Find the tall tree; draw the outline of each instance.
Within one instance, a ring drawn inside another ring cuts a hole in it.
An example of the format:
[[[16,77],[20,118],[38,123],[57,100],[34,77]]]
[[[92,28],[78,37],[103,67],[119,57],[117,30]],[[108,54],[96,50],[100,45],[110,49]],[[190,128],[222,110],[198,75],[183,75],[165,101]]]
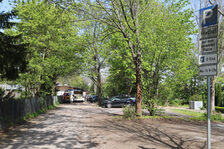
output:
[[[83,52],[83,57],[86,59],[84,65],[84,70],[86,74],[92,81],[95,84],[97,88],[97,93],[99,100],[99,104],[101,103],[102,91],[102,70],[105,68],[107,59],[110,54],[109,46],[107,38],[104,38],[104,32],[106,28],[106,27],[99,23],[100,22],[91,21],[86,27],[84,35],[85,35],[85,41],[86,49],[84,53]]]
[[[144,41],[142,45],[143,57],[143,71],[144,87],[144,91],[147,96],[145,99],[149,99],[146,101],[149,106],[149,112],[153,115],[154,104],[158,101],[159,93],[159,89],[160,83],[165,81],[170,78],[174,76],[177,80],[181,80],[185,81],[193,76],[194,69],[188,69],[192,67],[191,58],[193,56],[192,49],[194,49],[190,35],[195,33],[194,28],[194,23],[190,20],[192,16],[193,12],[188,9],[183,10],[184,7],[189,4],[188,1],[180,1],[175,3],[166,3],[164,4],[156,2],[151,3],[151,6],[148,7],[148,11],[145,11],[144,16],[139,20],[143,20],[141,26],[140,30],[145,33],[140,36],[142,41]]]
[[[214,1],[210,0],[205,2],[205,6],[209,5],[207,4],[209,3],[213,5],[218,4],[219,8],[218,7],[218,12],[220,17],[218,18],[219,20],[219,25],[218,23],[219,27],[218,40],[218,56],[219,54],[218,61],[218,76],[216,77],[211,77],[211,102],[210,100],[211,107],[211,111],[215,111],[215,84],[220,76],[221,77],[222,77],[221,70],[223,65],[224,59],[223,54],[224,44],[223,46],[224,32],[224,26],[223,22],[224,18],[224,2],[222,0],[218,0],[213,2]]]
[[[27,52],[25,46],[25,45],[20,42],[21,36],[22,35],[12,35],[4,34],[6,33],[0,31],[0,76],[1,78],[5,78],[13,80],[17,78],[19,73],[24,71],[26,66],[26,56]],[[14,12],[9,12],[3,13],[5,12],[0,12],[0,29],[4,29],[11,28],[11,27],[16,24],[9,19],[13,19],[15,16]],[[2,0],[0,1],[1,3],[2,1]]]
[[[136,94],[135,81],[135,67],[132,61],[132,56],[126,43],[127,42],[121,39],[123,39],[121,35],[122,34],[116,33],[112,35],[111,36],[111,41],[110,39],[111,49],[111,56],[110,56],[108,61],[109,65],[109,75],[107,79],[107,83],[106,87],[108,95],[111,96],[122,94],[134,95]]]
[[[132,62],[133,62],[135,66],[136,78],[136,89],[137,87],[136,96],[136,113],[141,116],[142,114],[141,110],[142,96],[142,78],[141,80],[142,67],[141,69],[142,64],[141,43],[140,38],[139,23],[140,11],[144,11],[145,7],[147,3],[146,1],[142,1],[142,5],[140,4],[140,0],[136,0],[134,1],[130,0],[126,1],[119,0],[119,1],[115,0],[105,1],[96,0],[96,1],[92,3],[88,2],[89,8],[91,8],[98,12],[99,15],[96,16],[83,9],[80,9],[90,16],[98,21],[107,25],[117,32],[121,33],[127,44],[132,55]]]
[[[31,0],[33,1],[22,2],[18,2],[18,3],[15,9],[17,12],[18,17],[21,21],[17,26],[16,33],[22,34],[22,38],[24,43],[28,44],[29,53],[29,57],[28,72],[24,74],[21,74],[21,78],[22,82],[26,88],[30,90],[33,94],[37,95],[44,94],[51,94],[54,90],[54,85],[56,82],[57,77],[65,73],[68,73],[75,70],[74,68],[78,68],[80,64],[79,61],[81,58],[78,51],[80,50],[78,43],[79,41],[77,28],[77,24],[75,23],[76,17],[74,12],[69,9],[65,9],[58,6],[53,3],[49,3],[45,1]]]
[[[161,80],[160,72],[167,72],[172,69],[165,70],[169,68],[168,64],[172,64],[171,59],[175,58],[180,61],[182,56],[176,58],[175,48],[179,50],[182,55],[184,55],[184,48],[180,48],[180,45],[185,45],[188,49],[190,45],[190,39],[187,37],[191,31],[192,27],[191,22],[189,19],[191,17],[191,13],[188,9],[186,13],[181,11],[186,4],[188,4],[188,1],[182,0],[178,1],[166,9],[164,9],[164,6],[152,0],[148,1],[141,0],[131,1],[116,0],[104,1],[96,0],[94,3],[86,2],[92,10],[98,11],[98,15],[91,14],[91,11],[84,9],[80,9],[90,16],[94,19],[111,27],[110,33],[114,33],[116,32],[120,34],[122,38],[118,39],[125,42],[123,47],[128,47],[128,52],[131,56],[132,63],[134,64],[135,71],[134,75],[136,80],[136,98],[137,102],[136,107],[136,113],[141,116],[142,90],[142,66],[147,66],[148,70],[145,69],[144,75],[150,74],[152,76],[148,75],[149,81],[151,80],[153,85],[149,95],[158,93],[158,87]],[[154,13],[154,7],[159,9],[156,12],[161,16],[158,22],[157,20],[157,13]],[[169,57],[170,62],[164,60],[168,59],[167,57]],[[173,24],[176,20],[179,23]],[[167,21],[166,17],[172,21]],[[166,5],[167,4],[172,4],[167,1]],[[173,39],[168,36],[172,35]],[[175,36],[177,32],[179,36]],[[184,41],[182,43],[177,40]],[[181,31],[181,26],[184,28]],[[178,19],[174,20],[176,16]],[[169,29],[171,25],[173,28]],[[142,59],[145,58],[145,61]]]

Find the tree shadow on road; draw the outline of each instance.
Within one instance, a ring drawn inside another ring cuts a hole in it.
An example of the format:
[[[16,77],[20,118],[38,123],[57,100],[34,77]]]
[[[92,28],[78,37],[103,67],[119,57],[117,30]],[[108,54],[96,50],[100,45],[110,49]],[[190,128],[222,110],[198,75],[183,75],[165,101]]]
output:
[[[158,146],[158,148],[162,148],[181,149],[189,149],[193,148],[200,149],[205,149],[206,147],[206,141],[198,140],[184,136],[180,136],[179,134],[175,134],[175,132],[166,131],[166,129],[162,128],[160,125],[154,126],[151,124],[142,122],[141,120],[132,121],[124,120],[106,120],[105,125],[108,127],[102,127],[102,129],[106,129],[106,131],[110,131],[112,133],[120,131],[119,135],[123,135],[124,139],[126,136],[126,141],[135,140],[139,141],[148,142],[148,144],[153,144],[154,146]],[[139,148],[144,149],[154,149],[142,146],[138,146]],[[167,130],[169,129],[168,127]]]
[[[29,121],[24,124],[16,127],[17,128],[7,132],[8,133],[0,133],[0,148],[8,148],[15,149],[22,148],[20,149],[41,148],[56,148],[75,149],[86,148],[90,149],[92,148],[96,148],[99,144],[91,140],[86,133],[82,128],[82,125],[79,126],[80,118],[75,116],[61,113],[53,113],[59,110],[62,110],[62,108],[57,108],[57,109],[48,113],[41,115],[34,119]],[[69,110],[68,108],[63,110]]]

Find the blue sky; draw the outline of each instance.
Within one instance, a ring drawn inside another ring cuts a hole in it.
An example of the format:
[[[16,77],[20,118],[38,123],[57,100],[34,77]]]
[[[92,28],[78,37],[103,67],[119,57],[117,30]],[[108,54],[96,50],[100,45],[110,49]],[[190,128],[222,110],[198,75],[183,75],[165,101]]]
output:
[[[9,0],[3,0],[1,4],[0,2],[0,12],[5,11],[6,12],[11,10],[12,8],[12,4],[11,6]]]

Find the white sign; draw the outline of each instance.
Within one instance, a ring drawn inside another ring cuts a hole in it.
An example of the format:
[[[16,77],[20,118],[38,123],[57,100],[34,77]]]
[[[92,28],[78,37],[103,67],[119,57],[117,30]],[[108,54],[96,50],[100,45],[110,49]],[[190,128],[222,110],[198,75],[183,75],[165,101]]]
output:
[[[199,69],[199,75],[202,76],[210,76],[217,75],[217,65],[209,65],[205,66],[200,66]]]
[[[199,55],[199,65],[202,65],[207,64],[205,65],[212,64],[217,64],[218,60],[217,59],[217,54],[209,54],[207,55]]]
[[[199,52],[200,54],[204,54],[208,53],[217,52],[217,42],[218,42],[217,38],[209,38],[211,39],[200,40],[199,43]]]
[[[200,38],[201,40],[211,38],[216,38],[218,34],[218,25],[212,25],[214,26],[205,27],[201,28],[200,31]]]

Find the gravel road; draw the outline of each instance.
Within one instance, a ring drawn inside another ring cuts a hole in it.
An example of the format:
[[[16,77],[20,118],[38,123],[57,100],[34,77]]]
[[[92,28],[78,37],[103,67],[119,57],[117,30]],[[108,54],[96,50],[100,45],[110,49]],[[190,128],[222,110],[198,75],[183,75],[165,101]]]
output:
[[[173,119],[156,119],[134,120],[133,121],[120,119],[115,117],[117,115],[121,115],[123,111],[119,108],[113,108],[107,109],[98,107],[94,104],[82,103],[76,103],[72,104],[60,104],[57,108],[35,118],[22,125],[12,128],[6,133],[0,132],[0,148],[7,149],[167,149],[206,149],[206,124]],[[224,130],[219,127],[214,127],[212,130],[212,149],[221,149],[224,145]]]

